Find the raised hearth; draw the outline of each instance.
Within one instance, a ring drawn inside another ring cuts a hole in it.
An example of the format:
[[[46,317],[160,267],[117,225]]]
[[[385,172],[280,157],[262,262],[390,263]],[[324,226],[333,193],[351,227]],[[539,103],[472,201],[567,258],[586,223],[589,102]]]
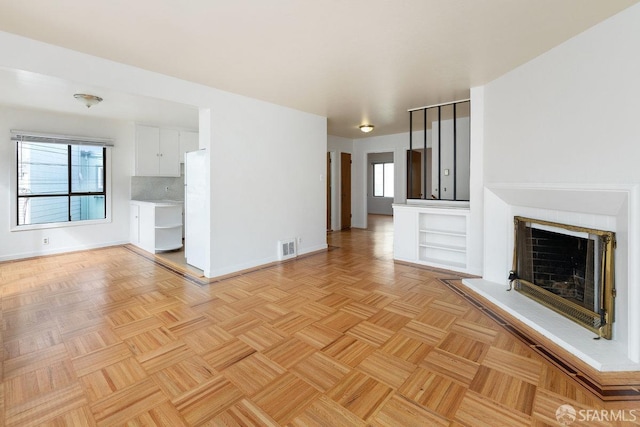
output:
[[[549,184],[507,183],[503,184],[495,183],[486,185],[484,195],[484,245],[483,280],[469,279],[464,282],[543,335],[600,371],[640,370],[640,309],[640,264],[636,262],[640,254],[640,185]],[[609,230],[615,233],[616,242],[614,271],[616,296],[615,317],[612,327],[611,339],[594,340],[598,335],[517,292],[507,292],[509,285],[508,274],[513,268],[514,240],[514,220],[516,216],[578,226],[598,230]]]

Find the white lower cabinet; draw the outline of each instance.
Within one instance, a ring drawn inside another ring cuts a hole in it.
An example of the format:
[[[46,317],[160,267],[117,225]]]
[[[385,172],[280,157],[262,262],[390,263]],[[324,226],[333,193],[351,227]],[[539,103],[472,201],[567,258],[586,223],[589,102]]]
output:
[[[183,222],[182,217],[183,205],[181,202],[167,201],[131,201],[131,223],[130,225],[131,243],[151,253],[180,249],[182,245],[183,230],[182,232]]]
[[[130,206],[130,242],[136,245],[138,245],[140,241],[140,225],[139,216],[140,208],[139,204],[131,203]]]
[[[436,208],[407,205],[394,205],[394,259],[462,272],[467,272],[467,234],[469,218],[469,210],[460,208]]]

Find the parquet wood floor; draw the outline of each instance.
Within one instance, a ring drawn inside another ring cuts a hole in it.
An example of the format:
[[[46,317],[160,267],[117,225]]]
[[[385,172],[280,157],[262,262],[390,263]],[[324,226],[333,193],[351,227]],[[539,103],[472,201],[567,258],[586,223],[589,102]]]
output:
[[[635,409],[640,424],[640,402],[603,402],[441,281],[459,278],[456,274],[393,263],[391,219],[373,217],[370,229],[329,233],[331,250],[201,286],[122,246],[0,264],[2,362],[0,366],[0,424],[7,426],[223,425],[360,426],[557,426],[556,410],[563,403],[576,409],[625,411],[628,421]],[[595,424],[577,419],[572,425],[631,425],[625,421],[601,421]]]

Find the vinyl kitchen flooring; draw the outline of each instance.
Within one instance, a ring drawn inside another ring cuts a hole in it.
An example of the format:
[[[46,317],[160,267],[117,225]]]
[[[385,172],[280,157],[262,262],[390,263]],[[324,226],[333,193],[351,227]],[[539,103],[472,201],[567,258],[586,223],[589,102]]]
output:
[[[576,421],[571,425],[626,425],[638,409],[636,424],[640,422],[640,401],[603,401],[582,383],[532,349],[526,342],[455,290],[458,274],[393,263],[392,256],[392,224],[389,218],[371,216],[369,229],[329,233],[330,250],[202,286],[126,246],[0,263],[1,303],[0,425],[11,426],[220,425],[363,426],[557,426],[556,409],[565,404],[579,410],[627,416],[624,420]]]

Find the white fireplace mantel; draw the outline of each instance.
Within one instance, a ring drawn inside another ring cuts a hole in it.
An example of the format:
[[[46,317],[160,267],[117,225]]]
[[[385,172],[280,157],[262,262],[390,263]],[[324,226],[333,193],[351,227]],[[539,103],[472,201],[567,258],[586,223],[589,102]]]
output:
[[[466,279],[463,283],[501,307],[565,349],[600,371],[615,371],[640,370],[640,273],[640,185],[532,184],[497,184],[484,186],[484,260],[483,279]],[[593,334],[569,320],[515,292],[506,292],[508,272],[512,268],[514,227],[513,219],[516,215],[561,223],[616,232],[615,273],[617,291],[613,340],[593,341]]]

